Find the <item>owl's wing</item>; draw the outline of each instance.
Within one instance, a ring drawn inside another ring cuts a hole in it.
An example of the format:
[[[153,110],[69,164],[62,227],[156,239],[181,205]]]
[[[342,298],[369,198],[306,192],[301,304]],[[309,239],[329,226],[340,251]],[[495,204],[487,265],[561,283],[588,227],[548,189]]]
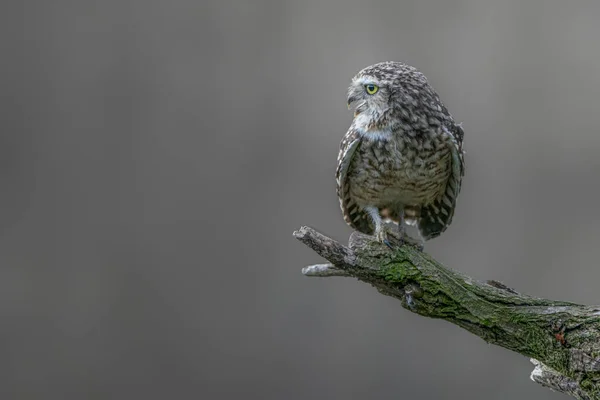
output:
[[[354,229],[367,234],[372,234],[374,229],[369,218],[367,216],[353,200],[350,192],[348,174],[349,169],[354,156],[361,142],[361,138],[353,128],[351,127],[342,140],[338,156],[336,174],[337,193],[344,219],[348,225]]]
[[[452,221],[457,198],[461,188],[461,182],[464,175],[464,153],[462,147],[464,132],[460,125],[455,125],[455,132],[447,132],[450,139],[447,143],[450,148],[451,162],[451,173],[444,194],[431,204],[422,208],[418,226],[420,232],[424,239],[427,240],[437,237],[449,226]]]

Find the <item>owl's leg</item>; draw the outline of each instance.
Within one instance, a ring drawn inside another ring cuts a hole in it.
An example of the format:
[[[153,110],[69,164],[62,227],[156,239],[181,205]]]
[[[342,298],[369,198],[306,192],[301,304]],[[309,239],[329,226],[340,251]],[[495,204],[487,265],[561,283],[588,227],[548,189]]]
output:
[[[397,212],[397,225],[399,237],[402,238],[404,237],[405,233],[404,215],[404,211],[403,207],[399,207],[398,211]]]
[[[424,246],[425,240],[421,233],[419,229],[417,229],[418,235],[418,240],[421,247],[421,250]]]
[[[418,229],[417,230],[419,238],[414,238],[406,233],[406,225],[416,226],[419,218],[420,218],[420,207],[410,206],[403,207],[398,211],[399,219],[399,229],[403,242],[414,246],[421,250],[424,248],[424,241]]]
[[[387,238],[387,233],[385,229],[385,225],[381,217],[379,209],[376,207],[370,206],[372,207],[366,207],[365,210],[371,218],[375,227],[375,231],[374,235],[378,241],[387,245],[390,249],[394,249],[390,243]]]
[[[402,238],[404,242],[412,245],[418,249],[422,251],[424,249],[424,245],[425,241],[419,230],[417,229],[418,234],[418,238],[414,238],[410,236],[406,235]]]

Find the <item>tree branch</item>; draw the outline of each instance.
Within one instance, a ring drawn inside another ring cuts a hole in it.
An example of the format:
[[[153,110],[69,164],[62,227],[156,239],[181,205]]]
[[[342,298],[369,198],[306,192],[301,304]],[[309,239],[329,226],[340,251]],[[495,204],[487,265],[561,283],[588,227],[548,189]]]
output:
[[[600,308],[537,298],[521,294],[497,281],[480,282],[458,272],[445,267],[412,245],[398,242],[394,251],[375,241],[371,237],[355,232],[351,235],[348,247],[308,227],[303,227],[293,235],[332,263],[315,265],[302,269],[303,275],[323,277],[338,276],[352,277],[372,285],[381,293],[399,299],[403,307],[413,312],[427,317],[444,319],[465,329],[489,343],[497,345],[531,358],[535,368],[531,375],[532,380],[547,387],[579,399],[600,399]]]

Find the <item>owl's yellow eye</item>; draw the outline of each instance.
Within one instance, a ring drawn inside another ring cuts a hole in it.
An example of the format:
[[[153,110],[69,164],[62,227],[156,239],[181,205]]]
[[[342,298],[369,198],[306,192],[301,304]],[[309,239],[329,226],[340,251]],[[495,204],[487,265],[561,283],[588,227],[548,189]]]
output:
[[[365,87],[366,92],[370,95],[371,95],[375,94],[378,90],[379,88],[377,85],[373,84],[366,84]]]

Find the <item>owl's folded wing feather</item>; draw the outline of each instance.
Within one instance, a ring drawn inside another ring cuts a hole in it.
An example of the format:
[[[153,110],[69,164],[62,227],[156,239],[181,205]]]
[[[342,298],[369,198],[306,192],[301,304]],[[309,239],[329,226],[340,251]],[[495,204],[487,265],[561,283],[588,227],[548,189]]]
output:
[[[448,146],[450,147],[451,161],[451,172],[444,194],[431,204],[421,208],[421,217],[418,224],[419,231],[425,240],[429,240],[438,236],[445,231],[452,221],[457,199],[461,188],[462,177],[464,176],[464,153],[462,147],[464,132],[460,125],[455,125],[455,130],[449,136]]]
[[[354,229],[367,234],[372,234],[374,230],[370,219],[353,200],[350,192],[348,174],[352,160],[361,142],[360,137],[351,127],[341,142],[337,165],[336,175],[337,193],[344,219],[348,225]]]

